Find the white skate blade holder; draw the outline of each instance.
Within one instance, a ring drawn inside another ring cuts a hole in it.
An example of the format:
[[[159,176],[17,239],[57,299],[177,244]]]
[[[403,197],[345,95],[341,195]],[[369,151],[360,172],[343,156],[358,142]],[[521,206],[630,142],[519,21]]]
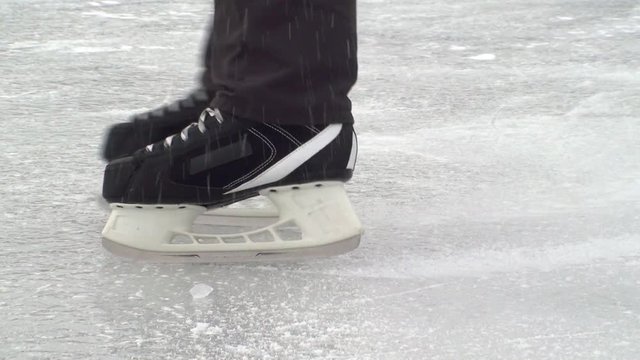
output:
[[[221,208],[209,211],[206,207],[191,205],[157,205],[111,204],[111,214],[103,231],[103,247],[117,255],[131,258],[169,262],[226,262],[271,261],[295,258],[337,255],[354,249],[358,246],[362,232],[362,227],[348,199],[342,182],[319,182],[268,188],[260,191],[260,195],[269,199],[276,209]],[[251,230],[233,233],[197,233],[192,230],[199,227],[221,229],[227,226],[240,226],[261,223],[261,227]]]

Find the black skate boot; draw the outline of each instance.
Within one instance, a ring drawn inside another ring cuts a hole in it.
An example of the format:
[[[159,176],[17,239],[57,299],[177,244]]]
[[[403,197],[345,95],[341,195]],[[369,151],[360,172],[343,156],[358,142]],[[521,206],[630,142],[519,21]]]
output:
[[[147,145],[161,140],[170,135],[178,132],[186,126],[196,120],[201,113],[209,104],[214,96],[213,92],[203,89],[198,89],[185,98],[160,108],[144,113],[133,116],[129,121],[111,126],[104,141],[102,155],[105,160],[109,161],[130,155],[137,150]]]
[[[198,123],[191,124],[179,133],[137,151],[133,155],[113,161],[106,167],[103,188],[103,197],[109,202],[136,204],[191,204],[216,207],[225,205],[257,195],[259,190],[269,187],[324,181],[337,181],[344,182],[351,178],[356,155],[355,135],[351,124],[334,124],[319,127],[266,124],[222,114],[217,110],[206,109],[201,115]]]
[[[211,262],[268,261],[293,258],[335,255],[356,249],[363,231],[342,184],[351,177],[355,162],[357,143],[351,124],[334,124],[319,126],[296,126],[259,123],[222,114],[218,110],[205,109],[198,122],[187,127],[181,132],[137,151],[133,155],[112,161],[106,168],[103,187],[103,197],[111,203],[112,212],[103,231],[103,246],[114,254],[132,258],[174,262]],[[277,212],[268,208],[248,209],[236,208],[222,209],[218,208],[259,194],[269,199]],[[212,219],[221,218],[220,224],[227,230],[230,223],[248,225],[258,218],[263,227],[232,233],[201,233],[202,220],[208,229],[220,229]]]

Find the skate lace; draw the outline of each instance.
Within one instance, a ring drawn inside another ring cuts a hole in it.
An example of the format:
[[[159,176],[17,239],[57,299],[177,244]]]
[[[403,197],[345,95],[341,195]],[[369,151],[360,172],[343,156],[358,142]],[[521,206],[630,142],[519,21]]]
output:
[[[187,141],[189,137],[189,131],[193,128],[197,128],[200,133],[202,134],[206,133],[207,129],[206,123],[209,118],[215,118],[221,125],[224,120],[223,116],[218,108],[212,109],[207,107],[201,114],[197,122],[192,123],[184,128],[179,134],[183,142]],[[178,134],[174,134],[167,137],[163,142],[164,148],[168,148],[172,146],[174,139]],[[146,147],[147,151],[151,152],[154,150],[155,144],[151,144]]]

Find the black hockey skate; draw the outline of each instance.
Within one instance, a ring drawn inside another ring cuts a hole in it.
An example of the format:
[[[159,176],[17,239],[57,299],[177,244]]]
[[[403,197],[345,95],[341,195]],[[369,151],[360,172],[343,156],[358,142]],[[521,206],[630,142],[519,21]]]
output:
[[[200,114],[210,103],[213,97],[213,92],[203,89],[198,89],[185,98],[170,104],[151,111],[133,116],[129,121],[112,126],[108,131],[104,143],[102,153],[103,158],[108,161],[131,155],[137,150],[147,145],[161,140],[170,135],[178,132],[196,119]]]
[[[342,184],[352,177],[357,148],[355,135],[351,124],[334,124],[319,126],[299,126],[259,123],[222,114],[218,110],[206,109],[197,122],[177,133],[137,151],[133,155],[112,161],[106,168],[102,195],[111,204],[112,214],[103,234],[105,247],[118,254],[136,257],[190,261],[217,261],[260,260],[305,255],[331,255],[351,250],[358,245],[362,228],[349,203]],[[191,226],[197,217],[214,208],[219,208],[259,194],[266,196],[279,211],[240,213],[215,210],[215,214],[244,218],[272,218],[272,223],[256,230],[233,234],[195,234]],[[296,228],[300,235],[289,238],[280,231],[283,226]]]

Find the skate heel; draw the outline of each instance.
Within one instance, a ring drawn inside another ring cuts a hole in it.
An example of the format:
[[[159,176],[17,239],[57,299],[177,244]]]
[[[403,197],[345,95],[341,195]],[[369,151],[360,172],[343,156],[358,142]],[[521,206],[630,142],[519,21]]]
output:
[[[316,183],[293,186],[289,186],[267,189],[260,193],[267,197],[279,210],[280,222],[289,220],[295,223],[302,233],[302,238],[307,240],[308,245],[321,245],[360,235],[362,231],[362,227],[353,209],[345,191],[343,183],[339,182],[332,182],[328,183]],[[279,242],[286,240],[278,237]]]
[[[260,194],[270,200],[275,209],[234,209],[222,208],[207,212],[205,207],[190,205],[136,205],[112,204],[112,213],[103,232],[103,245],[116,255],[164,261],[193,262],[225,262],[275,260],[313,256],[327,256],[347,252],[357,247],[363,230],[348,198],[342,182],[317,182],[304,184],[275,187],[262,190]],[[259,228],[232,233],[215,232],[230,224],[249,225],[260,223]],[[194,227],[204,227],[215,230],[211,233],[193,232]]]

